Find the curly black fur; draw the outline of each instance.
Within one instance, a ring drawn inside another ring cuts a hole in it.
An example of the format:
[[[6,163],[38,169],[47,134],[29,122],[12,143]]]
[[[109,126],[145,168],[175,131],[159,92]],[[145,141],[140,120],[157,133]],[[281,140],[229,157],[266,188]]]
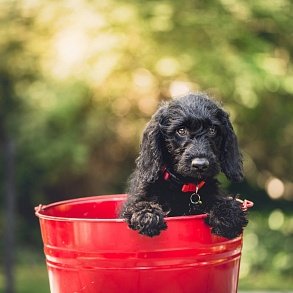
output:
[[[230,181],[240,182],[243,178],[242,160],[238,147],[237,139],[235,135],[227,113],[222,109],[218,103],[211,99],[205,94],[191,94],[165,102],[161,105],[148,124],[144,132],[139,155],[136,161],[136,168],[130,179],[127,201],[122,209],[121,216],[125,218],[130,228],[137,230],[141,234],[152,236],[159,235],[161,231],[167,228],[164,217],[207,213],[206,223],[211,226],[213,233],[229,238],[233,238],[239,236],[247,222],[246,212],[242,210],[240,204],[220,190],[215,176],[222,171]],[[167,167],[174,176],[183,183],[205,181],[205,185],[199,192],[203,203],[196,205],[190,203],[190,193],[182,193],[180,185],[164,180],[162,167]]]

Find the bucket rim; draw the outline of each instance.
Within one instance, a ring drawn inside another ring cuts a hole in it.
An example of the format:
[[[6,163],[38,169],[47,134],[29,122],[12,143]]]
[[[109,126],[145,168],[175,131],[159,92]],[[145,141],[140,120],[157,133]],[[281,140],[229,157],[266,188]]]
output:
[[[114,194],[112,195],[99,195],[83,197],[60,201],[52,203],[45,205],[39,204],[35,209],[35,215],[40,219],[56,221],[62,221],[71,222],[75,221],[86,222],[101,222],[122,223],[126,220],[122,218],[107,219],[109,218],[90,218],[68,217],[64,217],[45,215],[45,211],[49,209],[60,205],[86,202],[95,201],[96,199],[103,200],[112,201],[123,200],[127,198],[127,194]],[[166,222],[179,221],[183,221],[195,219],[202,219],[207,217],[207,214],[201,214],[197,215],[180,216],[170,217],[165,217]]]

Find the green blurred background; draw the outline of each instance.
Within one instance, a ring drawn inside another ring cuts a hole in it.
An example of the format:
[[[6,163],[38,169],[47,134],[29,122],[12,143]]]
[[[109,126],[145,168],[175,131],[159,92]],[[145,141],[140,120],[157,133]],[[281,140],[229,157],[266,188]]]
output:
[[[1,250],[0,292],[13,293],[49,292],[38,221],[34,214],[34,206],[87,195],[122,193],[138,152],[139,140],[143,128],[160,101],[192,91],[205,91],[224,103],[231,116],[244,155],[246,180],[243,184],[232,185],[221,177],[222,184],[232,192],[236,192],[255,202],[246,231],[240,277],[240,289],[288,290],[293,288],[293,166],[292,162],[293,114],[293,5],[291,0],[176,0],[152,1],[130,0],[62,0],[58,1],[48,0],[0,0],[0,217]]]

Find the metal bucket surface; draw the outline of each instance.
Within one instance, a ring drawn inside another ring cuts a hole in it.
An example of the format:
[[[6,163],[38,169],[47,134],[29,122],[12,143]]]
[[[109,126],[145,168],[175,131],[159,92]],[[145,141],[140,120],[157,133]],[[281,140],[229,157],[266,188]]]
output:
[[[168,229],[157,236],[152,238],[140,235],[135,231],[129,229],[124,220],[117,218],[118,211],[127,196],[123,195],[117,195],[95,196],[59,202],[36,208],[36,214],[39,218],[48,272],[51,293],[97,293],[101,292],[116,293],[236,293],[237,289],[242,243],[242,236],[231,240],[211,234],[210,229],[203,221],[206,215],[186,216],[166,218]]]

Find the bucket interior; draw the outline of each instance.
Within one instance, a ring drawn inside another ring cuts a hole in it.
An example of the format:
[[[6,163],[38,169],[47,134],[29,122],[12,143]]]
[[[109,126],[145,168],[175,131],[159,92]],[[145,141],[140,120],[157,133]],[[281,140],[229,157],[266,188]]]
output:
[[[126,195],[118,195],[114,197],[104,196],[92,197],[88,197],[81,199],[76,199],[61,202],[41,207],[37,213],[42,217],[68,220],[73,219],[86,219],[93,220],[104,219],[121,220],[118,216],[123,203],[126,198]]]

